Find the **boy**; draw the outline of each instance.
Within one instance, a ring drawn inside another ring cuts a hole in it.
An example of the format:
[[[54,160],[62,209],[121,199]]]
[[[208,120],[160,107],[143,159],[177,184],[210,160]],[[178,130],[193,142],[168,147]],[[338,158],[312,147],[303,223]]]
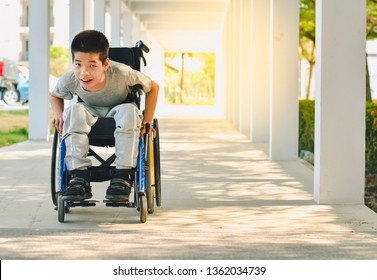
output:
[[[131,182],[130,177],[131,169],[136,166],[139,136],[145,131],[144,126],[148,123],[152,123],[159,89],[158,85],[148,77],[126,65],[108,60],[109,42],[103,33],[93,30],[85,30],[76,35],[71,44],[71,50],[74,69],[64,74],[59,80],[54,90],[49,97],[54,115],[52,125],[62,136],[66,143],[66,160],[67,168],[71,175],[67,188],[63,192],[63,200],[84,200],[92,197],[90,183],[90,176],[87,168],[91,166],[91,160],[86,158],[89,148],[88,135],[93,124],[97,121],[98,117],[113,117],[116,123],[115,138],[115,163],[116,167],[109,186],[106,192],[106,198],[110,200],[126,200],[131,190]],[[132,85],[140,84],[146,94],[144,117],[134,103],[124,103]],[[83,101],[72,105],[64,111],[64,99],[72,99],[75,94]]]

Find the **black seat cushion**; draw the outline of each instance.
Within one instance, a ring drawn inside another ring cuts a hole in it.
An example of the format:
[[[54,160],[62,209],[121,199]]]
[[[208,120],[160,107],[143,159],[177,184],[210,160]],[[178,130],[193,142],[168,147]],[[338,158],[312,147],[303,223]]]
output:
[[[89,134],[89,144],[95,146],[109,147],[113,147],[115,144],[114,132],[115,130],[115,120],[112,118],[98,118],[97,122],[93,125],[91,130]]]

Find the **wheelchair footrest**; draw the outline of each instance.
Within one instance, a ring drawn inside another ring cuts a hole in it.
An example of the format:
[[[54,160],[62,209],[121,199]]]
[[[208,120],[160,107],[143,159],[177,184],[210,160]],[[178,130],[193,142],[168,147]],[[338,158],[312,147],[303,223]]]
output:
[[[92,200],[84,200],[82,201],[67,201],[67,205],[70,207],[87,207],[96,206],[96,203],[100,201]]]
[[[105,200],[103,201],[107,207],[123,207],[136,208],[136,204],[134,202],[124,201],[117,201]]]

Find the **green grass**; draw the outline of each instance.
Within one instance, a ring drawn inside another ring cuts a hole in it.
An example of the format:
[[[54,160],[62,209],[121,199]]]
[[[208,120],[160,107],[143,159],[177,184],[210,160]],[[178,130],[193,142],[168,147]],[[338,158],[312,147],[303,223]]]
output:
[[[28,110],[23,110],[21,111],[0,111],[0,147],[14,144],[20,142],[28,140]]]
[[[19,142],[26,141],[28,138],[28,132],[26,128],[21,128],[17,129],[9,131],[0,131],[0,147],[2,147],[14,144]]]

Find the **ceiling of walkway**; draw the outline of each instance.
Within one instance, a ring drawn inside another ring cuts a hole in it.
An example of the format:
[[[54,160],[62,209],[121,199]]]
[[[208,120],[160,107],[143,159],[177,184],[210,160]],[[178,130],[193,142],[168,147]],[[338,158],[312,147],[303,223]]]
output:
[[[219,45],[226,12],[228,4],[228,0],[127,0],[127,5],[134,14],[163,47],[167,51],[215,51]]]

